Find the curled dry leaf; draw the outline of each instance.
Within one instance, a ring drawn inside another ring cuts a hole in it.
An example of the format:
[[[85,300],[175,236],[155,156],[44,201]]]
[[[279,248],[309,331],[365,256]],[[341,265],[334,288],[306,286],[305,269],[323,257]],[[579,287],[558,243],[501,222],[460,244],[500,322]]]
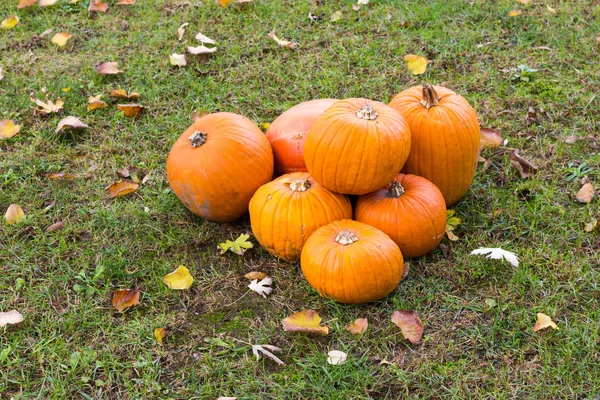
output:
[[[39,4],[37,4],[41,7],[54,5],[59,0],[40,0]]]
[[[55,132],[59,132],[60,131],[66,127],[73,129],[80,129],[89,128],[89,126],[81,121],[77,118],[72,116],[67,116],[59,122]]]
[[[282,349],[278,347],[266,344],[261,345],[252,345],[252,351],[258,361],[260,357],[260,353],[274,361],[281,366],[285,366],[285,363],[272,353],[275,352],[282,352]]]
[[[412,54],[404,55],[404,59],[407,63],[407,67],[413,75],[419,75],[425,73],[428,63],[429,65],[429,60],[424,57]]]
[[[403,266],[403,269],[401,277],[401,281],[403,281],[408,276],[410,269],[410,264],[407,262],[405,262]]]
[[[102,62],[104,63],[99,63],[96,68],[97,68],[97,72],[102,75],[111,74],[118,74],[123,72],[120,70],[117,62]]]
[[[102,13],[106,12],[109,7],[107,3],[104,2],[104,0],[90,0],[90,3],[88,8],[88,12],[102,12]]]
[[[408,340],[413,344],[419,343],[423,335],[424,328],[422,323],[419,317],[415,311],[405,311],[401,310],[399,311],[394,311],[391,317],[391,321],[400,328],[404,338]]]
[[[45,175],[46,177],[50,179],[63,180],[71,180],[75,178],[75,176],[69,173],[61,172],[57,172],[59,173],[49,173]]]
[[[200,32],[198,32],[194,38],[204,44],[216,44],[214,40],[204,35]]]
[[[28,7],[34,5],[37,0],[19,0],[18,3],[17,8],[20,9]]]
[[[162,346],[163,344],[163,340],[166,336],[168,332],[166,328],[164,327],[159,327],[161,328],[156,328],[154,332],[155,338],[158,344]]]
[[[518,10],[512,10],[508,13],[509,17],[514,17],[518,16],[522,14],[522,11]]]
[[[284,331],[291,332],[302,332],[319,334],[324,335],[328,335],[328,327],[320,325],[322,319],[316,311],[312,310],[303,310],[289,316],[282,320],[283,327]]]
[[[261,280],[267,277],[267,274],[263,272],[256,271],[252,271],[244,275],[245,278],[251,280]]]
[[[51,225],[46,228],[45,232],[52,233],[50,232],[55,232],[64,228],[64,223],[62,220]]]
[[[333,350],[329,351],[327,355],[328,355],[327,362],[332,365],[339,365],[344,363],[347,359],[347,354],[341,351],[337,350]]]
[[[594,218],[592,221],[586,224],[584,230],[589,233],[590,232],[594,231],[595,229],[600,228],[600,220]]]
[[[24,321],[24,318],[22,314],[15,310],[10,310],[12,311],[4,312],[0,312],[0,328],[9,325],[15,325],[20,323]]]
[[[187,51],[191,54],[196,55],[213,53],[217,51],[217,47],[215,47],[209,48],[203,45],[195,47],[187,46]]]
[[[525,179],[537,172],[537,168],[530,162],[522,157],[517,149],[511,150],[510,155],[510,161],[513,166],[519,171],[521,178]]]
[[[178,28],[177,33],[178,40],[181,41],[185,32],[185,27],[186,27],[190,24],[188,23],[184,23]]]
[[[4,217],[7,224],[9,225],[14,224],[19,222],[23,219],[25,215],[23,209],[17,204],[11,204],[8,208],[6,212]]]
[[[595,194],[595,190],[593,185],[590,183],[585,183],[580,189],[577,193],[576,195],[576,199],[578,202],[585,203],[590,203]]]
[[[20,130],[20,125],[16,125],[12,120],[5,119],[7,120],[0,120],[0,138],[9,138],[15,136]]]
[[[117,310],[122,311],[128,308],[139,304],[140,295],[140,291],[139,287],[134,289],[121,289],[114,292],[112,300],[112,304]]]
[[[135,100],[139,98],[140,94],[136,92],[130,92],[129,94],[123,89],[114,89],[116,90],[112,90],[109,94],[109,96],[117,98],[125,99],[130,100]]]
[[[122,111],[125,117],[134,118],[138,116],[144,108],[144,107],[138,104],[117,104],[117,108]]]
[[[358,335],[363,333],[367,331],[368,326],[368,322],[367,318],[358,318],[353,322],[348,324],[345,328],[348,331],[354,335]]]
[[[136,0],[120,0],[115,4],[118,5],[131,5],[135,4]]]
[[[178,66],[183,66],[187,65],[185,54],[180,54],[174,53],[168,57],[171,65]]]
[[[551,327],[556,330],[558,330],[559,329],[555,322],[548,316],[545,314],[541,313],[537,313],[537,320],[533,328],[534,332]]]
[[[498,131],[490,129],[484,128],[480,128],[480,148],[494,148],[499,146],[503,143],[503,139]]]
[[[131,193],[135,191],[139,188],[139,184],[131,180],[123,180],[116,182],[105,188],[108,190],[110,198],[120,197]]]
[[[486,255],[486,258],[491,259],[504,259],[514,267],[519,267],[519,259],[514,252],[507,251],[500,248],[479,248],[474,250],[469,254],[474,255]]]
[[[546,5],[547,10],[551,13],[551,14],[556,15],[557,11],[556,13],[556,10],[548,5]]]
[[[259,294],[265,299],[268,295],[272,293],[273,289],[271,286],[273,282],[271,277],[264,277],[260,282],[256,279],[252,280],[248,287],[251,290]]]
[[[33,109],[35,112],[41,114],[46,114],[55,113],[63,109],[64,102],[59,98],[57,99],[55,104],[52,100],[48,100],[45,102],[33,97],[29,97],[31,101],[38,105],[38,107]]]
[[[101,100],[100,100],[102,96],[101,94],[96,96],[88,98],[88,104],[87,109],[88,111],[95,110],[95,109],[107,107],[107,103]]]
[[[564,143],[571,144],[575,143],[580,138],[576,135],[569,135],[564,139]]]
[[[184,266],[180,265],[176,270],[168,274],[163,277],[163,281],[170,289],[179,290],[185,290],[190,288],[194,280],[188,269]]]
[[[526,5],[530,4],[531,0],[515,0],[518,2],[524,5]]]
[[[286,47],[292,49],[294,49],[299,45],[296,43],[278,38],[275,33],[275,30],[273,30],[267,35],[270,37],[275,41],[276,41],[278,45],[282,47]]]
[[[56,44],[61,47],[65,45],[66,45],[67,41],[72,37],[72,35],[66,32],[59,32],[54,35],[51,41],[51,42]]]
[[[15,27],[19,22],[19,20],[18,16],[14,15],[12,15],[2,21],[0,25],[1,25],[3,29],[11,29]]]

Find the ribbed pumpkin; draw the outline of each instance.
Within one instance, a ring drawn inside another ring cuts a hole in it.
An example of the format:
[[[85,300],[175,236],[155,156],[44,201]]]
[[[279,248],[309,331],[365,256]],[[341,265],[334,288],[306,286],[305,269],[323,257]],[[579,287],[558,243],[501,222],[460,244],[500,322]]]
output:
[[[360,222],[346,219],[334,222],[320,228],[311,235],[304,245],[301,256],[301,268],[309,284],[323,296],[342,303],[358,304],[378,300],[386,296],[393,291],[400,281],[403,269],[403,257],[399,248],[386,234],[371,226]]]
[[[223,112],[207,115],[199,119],[182,134],[172,147],[167,162],[167,177],[173,191],[186,207],[196,215],[215,222],[228,222],[238,219],[247,212],[250,199],[256,190],[271,179],[273,174],[273,154],[268,141],[259,128],[246,117],[232,113]]]
[[[307,169],[314,178],[326,188],[337,193],[350,194],[364,194],[374,191],[393,179],[403,166],[410,150],[410,130],[407,123],[399,112],[382,103],[359,98],[336,101],[313,125],[307,136],[304,152]]]
[[[408,174],[415,174],[426,178],[432,182],[440,189],[448,206],[452,205],[465,195],[473,180],[480,140],[480,129],[476,113],[465,98],[447,88],[425,84],[426,85],[413,87],[398,94],[389,105],[400,112],[407,120],[412,133],[411,151],[402,171]]]
[[[388,235],[399,247],[404,257],[421,257],[438,246],[445,233],[447,215],[445,201],[443,195],[435,185],[426,179],[415,175],[399,174],[395,179],[384,187],[374,192],[359,197],[355,209],[355,219],[379,229]]]
[[[327,108],[338,100],[332,99],[318,99],[301,103],[294,106],[283,113],[271,123],[266,133],[266,136],[272,146],[275,160],[275,173],[279,175],[294,172],[307,172],[304,160],[304,146],[307,134],[313,124],[323,113]]]
[[[295,261],[299,260],[304,243],[315,230],[334,221],[352,217],[352,208],[346,196],[334,193],[326,189],[318,183],[307,172],[298,172],[284,175],[260,187],[251,199],[249,208],[252,231],[260,244],[272,254],[288,261]]]

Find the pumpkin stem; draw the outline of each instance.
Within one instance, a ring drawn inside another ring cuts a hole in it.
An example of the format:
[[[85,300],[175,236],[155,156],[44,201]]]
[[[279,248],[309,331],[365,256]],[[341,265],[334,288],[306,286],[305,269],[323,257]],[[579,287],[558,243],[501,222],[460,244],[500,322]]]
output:
[[[427,83],[423,85],[423,99],[420,103],[426,107],[428,109],[439,104],[440,97],[438,95],[431,84]]]
[[[311,184],[309,180],[305,179],[297,179],[290,182],[289,186],[292,191],[301,192],[303,192],[307,190],[311,187]]]
[[[405,190],[400,183],[401,182],[393,181],[390,185],[387,195],[388,198],[398,198],[404,194]]]
[[[206,142],[207,136],[207,132],[195,131],[189,137],[191,144],[194,148],[201,146]]]
[[[360,110],[356,111],[356,114],[358,118],[369,120],[375,120],[378,116],[378,114],[369,103],[366,103]]]
[[[348,230],[341,230],[336,237],[335,240],[338,243],[345,246],[353,243],[359,240],[358,237]]]

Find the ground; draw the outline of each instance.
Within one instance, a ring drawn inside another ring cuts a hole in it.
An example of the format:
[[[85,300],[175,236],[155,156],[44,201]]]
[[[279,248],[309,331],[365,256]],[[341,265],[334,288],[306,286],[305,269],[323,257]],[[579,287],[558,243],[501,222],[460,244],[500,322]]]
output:
[[[15,202],[25,209],[26,221],[13,225],[0,224],[0,311],[19,310],[26,319],[19,327],[0,328],[0,398],[214,399],[220,396],[263,399],[474,398],[595,398],[600,396],[599,307],[600,235],[583,227],[600,216],[597,197],[587,206],[573,200],[584,179],[598,183],[600,3],[532,0],[528,6],[516,1],[373,1],[355,12],[350,1],[259,1],[222,8],[213,1],[140,0],[126,7],[110,0],[108,12],[89,15],[86,0],[17,9],[15,0],[0,3],[0,20],[16,13],[21,21],[13,30],[0,29],[0,63],[5,77],[0,83],[0,119],[11,119],[21,125],[21,133],[0,142],[0,212]],[[481,163],[469,193],[453,208],[464,222],[456,230],[459,240],[422,258],[410,260],[410,274],[388,298],[368,305],[346,306],[323,299],[304,281],[298,265],[276,260],[256,245],[243,256],[217,254],[217,244],[251,230],[247,218],[226,226],[204,221],[189,213],[169,189],[164,166],[171,144],[191,124],[193,112],[240,112],[261,126],[293,105],[308,99],[362,97],[387,102],[399,91],[424,82],[442,84],[465,96],[478,114],[482,127],[497,129],[508,142],[500,148],[484,150],[481,155],[492,162],[487,169]],[[317,309],[331,333],[321,337],[283,332],[280,320],[301,309]],[[138,167],[151,178],[133,195],[109,200],[105,187],[119,179],[117,171],[125,167]],[[392,311],[416,309],[426,327],[422,343],[412,346],[389,320]],[[188,57],[187,67],[169,65],[169,54],[183,52],[198,31],[218,41],[216,54]],[[105,94],[118,88],[139,92],[145,109],[139,119],[125,118]],[[245,272],[262,270],[274,278],[274,293],[266,299],[246,289]],[[66,102],[61,115],[38,116],[31,110],[30,94],[43,99],[44,91]],[[189,268],[196,281],[189,291],[171,291],[161,278],[181,264]],[[141,287],[141,304],[121,313],[111,307],[114,289]],[[519,267],[468,254],[477,247],[503,247],[521,258]],[[283,368],[264,358],[256,362],[248,344],[266,343],[282,347]],[[507,148],[518,148],[539,170],[526,180],[510,164]],[[410,52],[432,60],[425,75],[410,75],[402,58]],[[66,115],[78,116],[91,129],[55,133],[57,122]],[[369,318],[369,330],[361,338],[350,335],[343,327],[358,317]],[[553,317],[560,330],[532,331],[538,311]],[[97,74],[97,62],[116,61],[124,72],[114,76]],[[331,367],[325,360],[330,348],[349,353],[346,364]],[[87,97],[104,94],[109,107],[87,112]],[[520,64],[539,70],[529,82],[513,76]],[[296,49],[281,48],[267,34],[274,29],[279,37],[300,43]],[[49,42],[59,30],[74,35],[64,48]],[[45,174],[62,171],[77,176],[72,181],[51,180]],[[154,328],[169,326],[163,347],[155,343]],[[65,221],[63,230],[44,232],[50,223]],[[177,27],[189,21],[183,41],[177,41]],[[342,18],[330,21],[338,10]]]

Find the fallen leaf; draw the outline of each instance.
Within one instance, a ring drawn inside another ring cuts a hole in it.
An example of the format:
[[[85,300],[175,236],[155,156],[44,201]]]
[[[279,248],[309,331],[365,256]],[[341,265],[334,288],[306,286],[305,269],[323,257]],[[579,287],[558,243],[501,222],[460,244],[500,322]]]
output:
[[[335,22],[341,19],[342,16],[342,12],[338,10],[339,11],[334,12],[331,16],[330,20],[331,22]]]
[[[129,94],[123,89],[115,89],[117,90],[112,90],[109,94],[109,96],[117,98],[120,98],[130,100],[135,100],[139,98],[140,94],[136,92],[130,92]]]
[[[186,27],[190,24],[188,23],[184,23],[178,28],[177,33],[178,40],[181,41],[185,32],[185,27]]]
[[[453,231],[462,223],[462,219],[456,216],[455,215],[455,210],[447,210],[447,221],[446,228],[445,232],[449,240],[454,241],[460,240],[459,239],[459,237],[455,235]]]
[[[415,311],[405,311],[401,310],[399,311],[394,311],[391,317],[391,321],[400,328],[404,338],[408,340],[413,344],[419,343],[423,335],[424,328],[422,323],[419,317]]]
[[[419,75],[425,73],[429,60],[424,57],[412,54],[404,55],[404,59],[407,63],[407,67],[413,75]]]
[[[112,304],[117,310],[122,311],[128,308],[139,304],[140,292],[140,288],[134,289],[121,289],[114,292],[112,300]]]
[[[511,150],[510,155],[510,161],[513,166],[518,170],[522,179],[525,179],[537,172],[537,168],[530,162],[522,157],[517,149]]]
[[[164,327],[159,327],[161,328],[156,328],[154,332],[155,338],[158,344],[162,346],[163,344],[163,339],[166,337],[167,333],[167,329]]]
[[[328,335],[328,327],[320,325],[322,319],[316,311],[312,310],[303,310],[289,316],[282,320],[283,327],[284,331],[291,332],[302,332],[319,334],[324,335]]]
[[[144,108],[144,107],[138,104],[117,104],[117,108],[122,111],[125,117],[134,118],[138,116]]]
[[[589,233],[598,228],[600,228],[600,220],[594,218],[592,221],[585,225],[584,231]]]
[[[15,136],[20,130],[20,125],[15,125],[13,121],[11,120],[5,119],[7,120],[0,120],[0,138],[9,138]]]
[[[532,0],[515,0],[518,2],[524,5],[528,5],[531,1]]]
[[[260,353],[274,361],[281,366],[285,366],[285,363],[271,352],[282,352],[282,349],[278,347],[266,344],[262,345],[252,345],[252,352],[256,357],[257,361],[260,357]]]
[[[98,73],[103,75],[106,74],[118,74],[123,72],[120,70],[117,62],[102,62],[104,63],[99,63],[96,68],[97,68]]]
[[[363,333],[367,331],[368,326],[368,322],[367,318],[358,318],[353,322],[348,324],[345,328],[348,331],[354,335],[358,335]]]
[[[410,269],[410,264],[407,262],[405,262],[403,266],[403,268],[401,278],[400,280],[403,281],[408,276]]]
[[[488,299],[490,298],[486,299],[485,300],[485,304],[490,308],[496,307],[497,303],[494,299]]]
[[[585,183],[577,193],[576,196],[576,200],[579,202],[589,204],[591,201],[594,196],[595,192],[594,186],[590,183]]]
[[[503,139],[498,131],[486,128],[482,128],[480,131],[480,148],[494,148],[499,146],[503,143]]]
[[[367,5],[369,2],[369,0],[358,0],[357,4],[353,5],[353,9],[357,11],[359,11],[362,5]]]
[[[0,66],[0,81],[4,79],[3,69],[4,68]]]
[[[558,330],[559,329],[555,322],[548,316],[542,313],[537,313],[537,320],[533,328],[534,332],[551,327],[556,330]]]
[[[66,45],[67,41],[72,37],[72,35],[66,32],[59,32],[54,35],[51,41],[51,42],[56,44],[61,47],[65,45]]]
[[[103,108],[108,106],[107,103],[101,100],[100,100],[102,96],[101,94],[96,96],[88,98],[88,103],[87,110],[89,111],[94,110],[99,108]]]
[[[102,12],[102,13],[106,12],[109,7],[107,3],[104,2],[104,0],[90,0],[90,3],[88,8],[88,12]]]
[[[34,108],[34,111],[40,114],[46,114],[55,113],[63,109],[64,102],[59,98],[57,99],[55,104],[52,100],[47,100],[47,102],[44,102],[34,97],[30,97],[30,100],[39,106],[38,108]]]
[[[551,14],[556,15],[556,13],[557,13],[555,9],[547,5],[546,4],[547,9]]]
[[[42,38],[50,34],[51,32],[52,34],[53,29],[51,28],[49,28],[39,35],[40,38]],[[43,89],[42,91],[44,91]]]
[[[20,323],[24,321],[24,318],[22,314],[15,310],[10,310],[12,311],[4,312],[0,312],[0,328],[9,325],[15,325]]]
[[[580,138],[576,135],[569,135],[564,139],[564,143],[571,144],[572,144],[578,141],[579,139]]]
[[[215,47],[209,48],[203,45],[195,47],[187,46],[187,51],[191,54],[195,55],[204,54],[214,53],[217,49],[217,47]]]
[[[34,5],[37,0],[19,0],[18,3],[17,8],[20,9],[28,7]]]
[[[62,220],[51,225],[46,228],[45,232],[55,232],[63,228],[64,228],[64,223]]]
[[[66,127],[74,129],[80,129],[89,128],[89,126],[82,122],[77,118],[72,116],[67,116],[59,122],[55,132],[59,132],[60,131]]]
[[[228,4],[232,2],[234,0],[218,0],[218,3],[221,7],[225,8],[229,5]]]
[[[268,130],[271,124],[269,122],[265,122],[261,124],[261,128],[265,131]]]
[[[491,259],[505,259],[509,263],[515,267],[518,267],[519,263],[519,258],[512,252],[504,250],[500,248],[479,248],[474,250],[469,254],[474,255],[486,255],[486,258]]]
[[[202,43],[211,44],[216,44],[214,40],[204,35],[200,32],[198,32],[194,38]]]
[[[183,66],[187,65],[185,54],[180,54],[174,53],[168,57],[171,65],[178,66]]]
[[[341,351],[337,350],[333,350],[329,351],[327,355],[328,355],[327,362],[332,365],[339,365],[344,363],[347,359],[347,354]]]
[[[250,290],[254,291],[259,294],[265,299],[268,295],[272,293],[273,289],[271,286],[273,281],[271,277],[264,277],[260,282],[256,279],[252,280],[248,286]]]
[[[118,5],[131,5],[135,4],[136,0],[120,0],[115,4]]]
[[[50,179],[63,180],[70,180],[75,178],[75,176],[69,173],[59,172],[57,173],[49,173],[45,175],[46,177]]]
[[[263,272],[256,271],[252,271],[243,276],[247,279],[252,280],[261,280],[267,277],[267,274]]]
[[[17,204],[11,204],[8,208],[6,212],[4,217],[7,224],[9,225],[14,224],[19,222],[23,219],[25,215],[23,209]]]
[[[218,247],[220,248],[220,254],[224,254],[228,250],[234,253],[239,255],[243,255],[248,248],[253,248],[253,243],[247,240],[251,235],[245,234],[241,234],[235,241],[227,240],[223,243],[219,243]]]
[[[163,277],[163,281],[170,289],[179,290],[185,290],[190,288],[194,280],[188,269],[184,266],[180,265],[176,270],[168,274]]]
[[[522,11],[518,10],[512,10],[508,13],[509,17],[514,17],[518,16],[522,14]]]
[[[105,188],[108,190],[110,198],[120,197],[131,193],[135,191],[139,188],[139,184],[131,180],[123,180],[116,182]]]
[[[55,4],[59,0],[40,0],[39,4],[37,4],[41,7],[46,6],[50,6]]]
[[[268,35],[270,37],[275,41],[277,42],[279,46],[284,47],[290,48],[291,49],[295,49],[298,45],[299,44],[293,42],[280,39],[276,36],[275,31],[276,30],[272,30]]]
[[[71,88],[63,88],[60,90],[66,93],[70,92]]]

